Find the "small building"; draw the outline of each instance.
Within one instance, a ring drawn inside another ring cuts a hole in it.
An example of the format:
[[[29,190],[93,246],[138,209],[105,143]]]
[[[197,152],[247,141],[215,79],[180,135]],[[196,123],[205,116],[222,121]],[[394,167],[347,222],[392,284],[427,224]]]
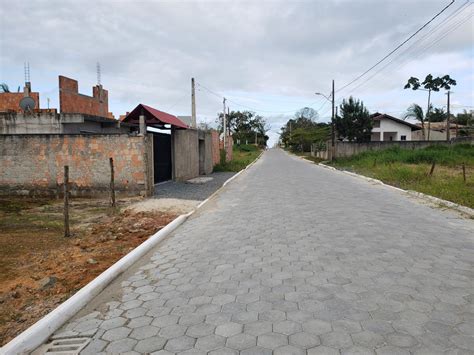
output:
[[[413,140],[412,132],[420,130],[420,127],[414,124],[408,122],[386,114],[382,114],[377,112],[371,115],[373,122],[373,127],[371,133],[371,141],[409,141]]]
[[[63,76],[59,76],[59,101],[60,105],[59,112],[56,108],[40,109],[40,93],[31,91],[31,83],[25,83],[24,91],[17,93],[0,93],[0,134],[73,134],[126,133],[130,132],[130,125],[123,124],[108,111],[108,91],[98,84],[92,88],[93,96],[84,95],[78,92],[78,81]],[[34,107],[24,110],[20,108],[20,102],[25,96],[33,99]]]

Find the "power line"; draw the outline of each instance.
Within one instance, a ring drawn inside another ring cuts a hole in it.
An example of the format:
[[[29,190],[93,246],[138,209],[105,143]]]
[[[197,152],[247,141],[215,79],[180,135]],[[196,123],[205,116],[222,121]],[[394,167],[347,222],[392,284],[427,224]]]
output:
[[[376,63],[364,72],[352,80],[348,83],[344,85],[335,92],[338,92],[344,89],[352,84],[364,76],[369,72],[376,67],[400,48],[411,39],[415,36],[433,21],[455,2],[453,0],[426,23],[421,27],[414,33],[411,35],[394,49],[386,55]]]
[[[238,106],[257,112],[267,113],[278,114],[282,114],[293,113],[302,107],[293,110],[285,111],[274,111],[264,110],[253,107],[243,104],[240,103],[232,99],[229,99],[227,95],[226,97],[227,101],[232,103]],[[201,88],[202,88],[209,93],[221,99],[225,96],[223,95],[218,93],[201,84],[201,83],[197,82],[196,84]],[[320,101],[318,100],[307,105],[303,105],[303,106],[308,107],[310,107]]]
[[[398,60],[413,47],[418,43],[444,27],[448,26],[452,20],[453,20],[458,16],[465,10],[469,8],[472,3],[467,7],[463,9],[459,13],[459,10],[468,4],[468,2],[466,2],[449,15],[443,22],[439,24],[428,33],[418,40],[392,60],[390,61],[368,78],[350,90],[351,93],[363,86],[381,72],[394,63]],[[473,14],[469,14],[469,15],[463,18],[459,21],[453,24],[453,26],[446,32],[442,32],[440,37],[435,37],[434,41],[430,42],[419,48],[411,53],[411,55],[404,59],[397,67],[393,68],[393,72],[397,70],[401,67],[406,64],[410,56],[414,54],[413,59],[417,58],[449,34],[458,28],[470,18]]]

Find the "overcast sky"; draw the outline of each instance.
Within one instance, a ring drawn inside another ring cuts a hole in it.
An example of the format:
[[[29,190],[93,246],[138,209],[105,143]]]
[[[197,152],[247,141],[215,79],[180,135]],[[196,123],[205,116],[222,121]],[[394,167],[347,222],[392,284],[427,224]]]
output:
[[[316,91],[330,94],[331,78],[336,80],[336,90],[369,68],[420,27],[451,1],[444,0],[345,1],[341,0],[309,1],[111,1],[54,1],[0,0],[0,82],[5,82],[14,90],[24,82],[23,63],[29,61],[33,91],[40,91],[41,107],[46,107],[48,96],[52,107],[58,107],[58,75],[64,75],[78,80],[80,93],[91,95],[91,87],[96,84],[96,63],[100,61],[103,86],[109,90],[109,108],[117,116],[131,110],[140,102],[177,115],[190,115],[190,79],[195,76],[197,84],[197,112],[199,121],[214,122],[218,111],[222,109],[222,96],[228,97],[231,110],[251,109],[264,116],[271,126],[272,142],[283,124],[299,107],[310,106],[319,111],[321,121],[328,121],[331,106],[323,98],[313,95]],[[387,61],[346,89],[336,93],[336,100],[352,95],[363,100],[370,111],[384,112],[400,117],[413,101],[426,106],[427,93],[402,89],[409,76],[423,77],[427,74],[440,75],[449,74],[459,82],[452,95],[453,110],[470,109],[474,104],[473,83],[473,8],[471,1],[457,0],[450,8]],[[438,107],[446,104],[446,94],[434,93],[433,103]]]

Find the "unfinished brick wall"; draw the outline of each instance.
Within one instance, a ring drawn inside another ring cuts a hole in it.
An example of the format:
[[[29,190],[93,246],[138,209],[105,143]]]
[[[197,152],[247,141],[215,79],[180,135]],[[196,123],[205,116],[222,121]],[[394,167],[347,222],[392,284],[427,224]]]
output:
[[[59,76],[59,91],[60,113],[82,113],[102,117],[113,118],[112,114],[108,112],[108,91],[102,88],[102,86],[97,85],[93,87],[93,97],[81,94],[78,91],[78,81],[63,76]]]
[[[152,141],[147,137],[133,137],[126,135],[43,135],[0,135],[0,194],[45,195],[60,195],[63,187],[63,165],[69,165],[71,187],[73,195],[89,196],[108,193],[110,178],[109,158],[113,157],[115,168],[115,185],[118,192],[129,195],[149,195],[153,189],[152,162]]]
[[[10,111],[17,112],[22,112],[22,111],[19,105],[22,98],[25,96],[23,92],[18,93],[0,93],[0,112],[6,112]],[[39,92],[31,92],[30,95],[35,101],[35,105],[34,109],[39,109]]]
[[[213,166],[214,166],[220,163],[220,149],[219,134],[217,131],[213,130],[211,132],[212,152],[212,156]]]
[[[224,148],[224,144],[222,140],[219,139],[220,133],[212,129],[211,133],[212,147],[212,154],[213,166],[214,166],[220,163],[220,150]],[[231,161],[233,158],[233,140],[232,136],[227,136],[226,143],[226,161]]]

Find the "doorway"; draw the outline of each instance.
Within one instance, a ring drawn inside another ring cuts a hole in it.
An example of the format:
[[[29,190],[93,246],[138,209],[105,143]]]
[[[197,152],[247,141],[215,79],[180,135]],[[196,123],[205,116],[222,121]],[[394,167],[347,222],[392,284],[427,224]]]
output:
[[[172,169],[171,146],[171,134],[153,133],[153,152],[154,180],[154,184],[165,181],[171,180],[172,176]]]

